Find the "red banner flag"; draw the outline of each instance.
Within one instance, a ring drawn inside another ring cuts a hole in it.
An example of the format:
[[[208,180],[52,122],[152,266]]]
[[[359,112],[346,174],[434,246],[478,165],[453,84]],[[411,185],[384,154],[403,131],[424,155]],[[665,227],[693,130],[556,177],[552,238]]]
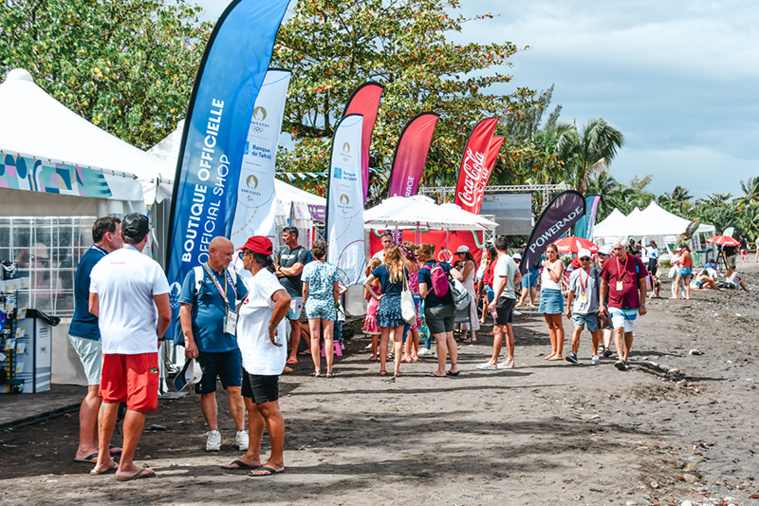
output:
[[[498,118],[487,118],[477,124],[470,135],[465,148],[459,175],[454,202],[466,211],[474,213],[478,202],[482,202],[480,197],[478,200],[478,188],[481,180],[487,171],[486,166],[489,145],[497,124]]]
[[[400,137],[394,156],[388,187],[388,197],[398,196],[409,197],[416,194],[422,177],[426,160],[435,126],[439,116],[438,114],[429,112],[417,115],[404,129]]]
[[[363,115],[363,125],[361,149],[361,159],[363,179],[363,196],[365,204],[368,191],[369,179],[369,153],[372,134],[378,112],[380,99],[384,88],[382,85],[372,82],[367,82],[362,85],[355,91],[348,101],[343,117],[352,114]]]
[[[488,153],[486,158],[485,173],[480,179],[480,182],[477,189],[477,196],[474,214],[479,214],[481,210],[483,200],[486,187],[493,170],[497,158],[505,138],[504,136],[493,136],[489,142]]]

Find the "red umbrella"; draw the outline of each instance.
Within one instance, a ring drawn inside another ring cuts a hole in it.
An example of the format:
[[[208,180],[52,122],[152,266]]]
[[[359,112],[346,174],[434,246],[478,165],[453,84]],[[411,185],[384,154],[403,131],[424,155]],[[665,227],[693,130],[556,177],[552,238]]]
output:
[[[597,252],[599,249],[595,244],[588,240],[578,237],[565,237],[554,242],[557,247],[560,254],[574,253],[578,253],[580,249],[586,249],[593,253]]]
[[[724,235],[718,235],[707,239],[706,242],[725,246],[739,246],[740,242],[732,237]]]

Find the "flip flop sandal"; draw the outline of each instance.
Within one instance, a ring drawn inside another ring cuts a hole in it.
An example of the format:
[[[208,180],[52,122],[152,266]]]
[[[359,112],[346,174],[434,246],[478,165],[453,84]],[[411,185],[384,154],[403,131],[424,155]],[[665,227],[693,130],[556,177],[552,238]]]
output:
[[[84,458],[74,458],[74,462],[81,463],[97,463],[98,457],[99,454],[96,452]]]
[[[267,472],[264,474],[257,474],[251,471],[250,476],[255,477],[261,477],[272,476],[278,474],[284,473],[285,469],[280,470],[278,471],[270,467],[264,466],[259,467],[255,470],[265,471]]]
[[[114,478],[118,481],[128,481],[145,478],[149,478],[155,476],[155,472],[149,468],[141,468],[136,474],[129,476],[117,476]]]
[[[229,470],[252,470],[257,469],[261,466],[250,465],[240,460],[236,460],[229,464],[220,466],[222,469]]]

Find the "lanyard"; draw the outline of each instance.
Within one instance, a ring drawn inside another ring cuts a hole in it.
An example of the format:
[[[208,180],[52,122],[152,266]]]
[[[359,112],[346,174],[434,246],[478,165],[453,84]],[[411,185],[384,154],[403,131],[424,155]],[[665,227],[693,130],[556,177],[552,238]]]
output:
[[[629,255],[625,254],[625,261],[623,265],[622,263],[622,269],[620,269],[620,266],[621,262],[619,261],[619,257],[616,257],[617,268],[618,272],[618,278],[620,281],[624,281],[624,277],[626,272],[626,264],[628,260],[628,256]]]
[[[228,274],[224,268],[224,287],[223,292],[220,284],[212,272],[208,264],[204,264],[203,267],[207,271],[218,291],[224,300],[225,305],[225,309],[228,309],[229,305],[227,297],[227,278]],[[233,285],[233,291],[236,293]]]
[[[579,278],[579,280],[582,292],[584,293],[586,289],[588,282],[590,276],[588,271],[586,279],[585,284],[583,284],[582,279],[582,273],[585,269],[580,269]]]
[[[123,244],[122,248],[126,248],[128,249],[130,248],[139,253],[141,252],[134,246],[130,244]]]

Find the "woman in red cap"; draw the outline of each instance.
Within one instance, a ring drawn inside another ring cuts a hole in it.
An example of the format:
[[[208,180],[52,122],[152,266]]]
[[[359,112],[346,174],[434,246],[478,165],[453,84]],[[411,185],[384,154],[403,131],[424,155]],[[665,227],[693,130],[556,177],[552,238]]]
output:
[[[285,425],[278,404],[278,378],[286,365],[287,349],[283,346],[286,334],[283,321],[288,311],[291,298],[274,275],[274,264],[271,257],[272,243],[267,237],[253,236],[241,247],[239,255],[244,266],[253,276],[249,292],[240,309],[237,327],[237,338],[242,357],[243,368],[242,394],[245,399],[249,420],[250,445],[245,455],[223,468],[228,469],[251,469],[251,476],[268,476],[283,472],[285,468],[283,457]],[[260,453],[264,428],[268,428],[271,450],[270,459],[262,465]]]

